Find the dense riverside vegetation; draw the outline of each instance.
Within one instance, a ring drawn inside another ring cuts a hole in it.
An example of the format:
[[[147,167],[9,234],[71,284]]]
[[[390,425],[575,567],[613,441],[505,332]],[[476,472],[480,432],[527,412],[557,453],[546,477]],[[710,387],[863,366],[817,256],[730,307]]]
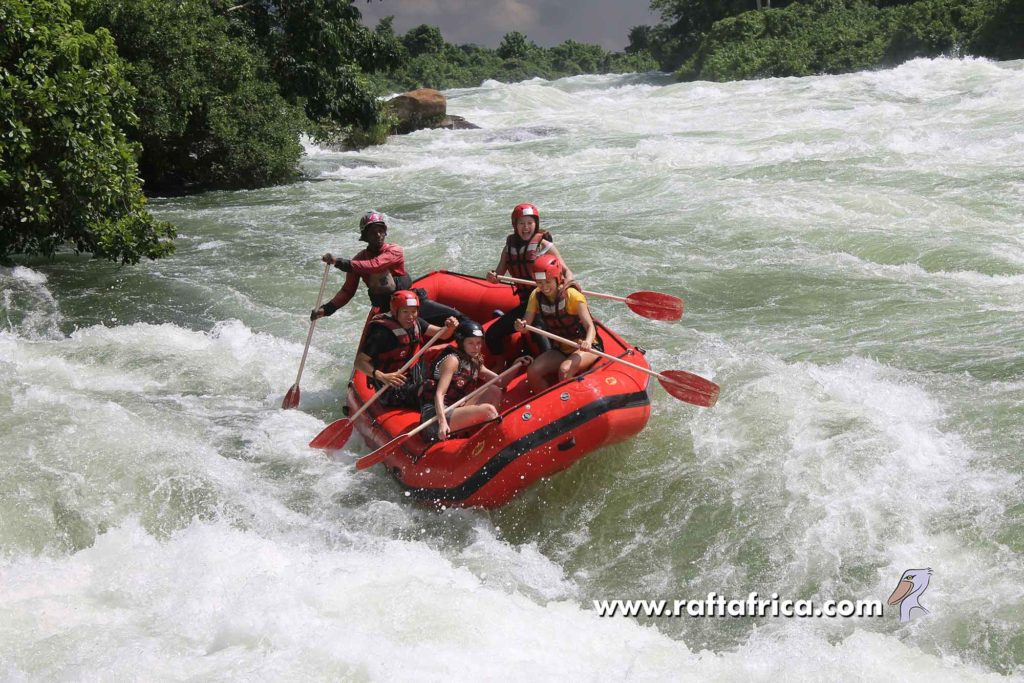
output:
[[[382,142],[395,124],[380,98],[385,92],[423,87],[475,86],[486,79],[506,80],[654,69],[657,63],[643,55],[610,54],[599,47],[570,41],[551,49],[539,48],[521,33],[509,33],[498,49],[449,45],[435,27],[422,26],[398,37],[387,19],[373,29],[363,26],[355,3],[341,0],[0,0],[0,115],[0,259],[19,254],[51,255],[62,246],[127,263],[172,253],[173,229],[147,213],[142,189],[159,194],[260,187],[289,180],[296,176],[303,132],[322,142],[362,145]]]
[[[395,125],[380,95],[421,87],[472,87],[487,79],[509,82],[538,77],[551,79],[578,74],[662,70],[675,71],[680,79],[728,79],[835,73],[895,64],[920,55],[967,54],[1003,59],[1024,58],[1024,0],[775,0],[771,9],[757,9],[757,0],[651,0],[663,21],[657,26],[633,27],[625,53],[610,53],[599,47],[569,40],[550,48],[537,47],[523,32],[508,32],[497,49],[447,43],[437,27],[423,25],[397,36],[389,18],[368,29],[350,0],[0,0],[0,260],[15,254],[52,254],[62,246],[127,263],[171,253],[173,230],[147,213],[143,192],[163,194],[260,187],[296,177],[302,132],[322,142],[360,146],[382,142]]]
[[[653,0],[652,7],[660,11],[663,21],[657,26],[633,31],[630,46],[648,49],[664,70],[675,71],[680,80],[730,80],[778,76],[797,76],[846,72],[895,65],[912,58],[948,55],[967,55],[1000,59],[1024,58],[1024,3],[1019,0],[808,0],[804,2],[773,0],[771,8],[756,9],[756,0]]]
[[[628,73],[656,70],[659,65],[646,52],[630,53],[611,53],[596,45],[568,40],[552,48],[540,48],[521,32],[512,32],[505,35],[499,47],[493,50],[474,45],[454,45],[446,42],[437,27],[422,25],[410,30],[399,39],[404,49],[403,59],[397,67],[383,74],[379,81],[386,91],[400,91],[423,87],[446,89],[458,87],[474,87],[488,79],[506,82],[513,82],[536,77],[551,79],[583,74]],[[391,21],[385,20],[378,25],[377,32],[393,36]]]
[[[171,226],[157,221],[145,209],[135,159],[138,147],[130,142],[125,132],[138,124],[132,108],[134,92],[125,75],[126,67],[107,31],[86,32],[72,17],[69,5],[58,0],[0,0],[0,225],[0,258],[13,253],[51,255],[65,243],[80,251],[123,262],[136,262],[142,257],[156,258],[171,252]]]

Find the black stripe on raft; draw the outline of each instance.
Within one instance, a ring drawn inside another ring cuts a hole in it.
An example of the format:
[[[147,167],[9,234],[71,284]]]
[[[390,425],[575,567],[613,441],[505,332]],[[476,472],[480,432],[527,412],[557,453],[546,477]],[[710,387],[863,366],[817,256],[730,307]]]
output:
[[[497,453],[472,475],[459,485],[451,488],[432,488],[410,487],[399,480],[399,484],[415,498],[425,500],[452,501],[461,501],[472,495],[486,484],[507,466],[523,455],[544,444],[557,438],[610,411],[649,405],[650,401],[646,390],[627,394],[619,394],[599,399],[547,425],[516,440]]]

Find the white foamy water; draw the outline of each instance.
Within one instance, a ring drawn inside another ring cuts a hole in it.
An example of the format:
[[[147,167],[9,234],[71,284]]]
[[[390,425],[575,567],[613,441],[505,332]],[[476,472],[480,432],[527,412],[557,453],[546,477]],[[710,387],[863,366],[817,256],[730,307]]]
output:
[[[1024,189],[1020,102],[1024,94],[1024,64],[944,59],[915,61],[891,71],[725,84],[672,84],[663,76],[584,77],[451,91],[448,110],[482,126],[475,131],[422,131],[361,152],[338,153],[307,144],[307,180],[281,188],[154,201],[154,211],[180,228],[176,257],[125,269],[68,255],[0,270],[0,680],[880,680],[1000,680],[1024,674],[1024,515],[1020,447],[1024,440]],[[696,371],[723,386],[717,407],[700,411],[653,389],[651,422],[633,441],[595,453],[496,512],[418,509],[383,471],[356,472],[350,462],[367,448],[356,438],[330,460],[304,444],[337,417],[366,307],[365,294],[317,326],[301,385],[301,411],[279,409],[297,370],[322,269],[319,254],[355,252],[358,216],[370,208],[384,211],[415,275],[440,267],[481,275],[496,264],[512,205],[536,202],[561,251],[589,290],[619,294],[647,288],[686,298],[682,323],[650,322],[609,301],[593,301],[594,314],[647,351],[652,368]],[[792,600],[886,600],[907,568],[933,569],[922,603],[931,612],[902,625],[893,606],[879,619],[599,618],[594,599],[683,599],[777,593]]]

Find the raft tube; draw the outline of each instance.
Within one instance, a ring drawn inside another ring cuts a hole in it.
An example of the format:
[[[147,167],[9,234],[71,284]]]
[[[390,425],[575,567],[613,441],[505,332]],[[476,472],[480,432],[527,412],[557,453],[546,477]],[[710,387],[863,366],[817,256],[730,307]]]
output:
[[[630,367],[601,358],[586,373],[555,384],[539,394],[530,394],[525,372],[510,381],[500,407],[500,419],[465,431],[443,442],[426,443],[414,435],[381,462],[413,499],[434,507],[499,507],[540,479],[566,469],[582,457],[602,447],[626,440],[641,431],[650,417],[649,376]],[[510,310],[519,303],[509,285],[491,283],[481,278],[437,270],[416,281],[413,286],[424,289],[431,299],[453,307],[487,327],[495,319],[495,310]],[[358,418],[354,425],[371,449],[376,449],[419,424],[419,412],[385,407],[377,402]],[[643,351],[625,341],[596,320],[606,352],[647,368]],[[375,393],[365,374],[354,369],[347,391],[347,414],[353,414]],[[505,342],[509,361],[520,355],[527,342],[518,332]]]

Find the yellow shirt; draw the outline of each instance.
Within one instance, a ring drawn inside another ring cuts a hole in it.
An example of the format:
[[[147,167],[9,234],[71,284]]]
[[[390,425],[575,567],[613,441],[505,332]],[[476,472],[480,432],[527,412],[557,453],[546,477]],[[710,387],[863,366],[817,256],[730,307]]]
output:
[[[579,308],[581,304],[586,304],[586,298],[581,292],[572,286],[564,291],[565,305],[566,314],[578,316]],[[532,313],[536,316],[539,312],[540,308],[538,300],[538,296],[543,296],[536,287],[531,294],[527,303],[526,312],[528,314]],[[574,346],[558,343],[559,349],[566,354],[570,354],[577,350]]]

